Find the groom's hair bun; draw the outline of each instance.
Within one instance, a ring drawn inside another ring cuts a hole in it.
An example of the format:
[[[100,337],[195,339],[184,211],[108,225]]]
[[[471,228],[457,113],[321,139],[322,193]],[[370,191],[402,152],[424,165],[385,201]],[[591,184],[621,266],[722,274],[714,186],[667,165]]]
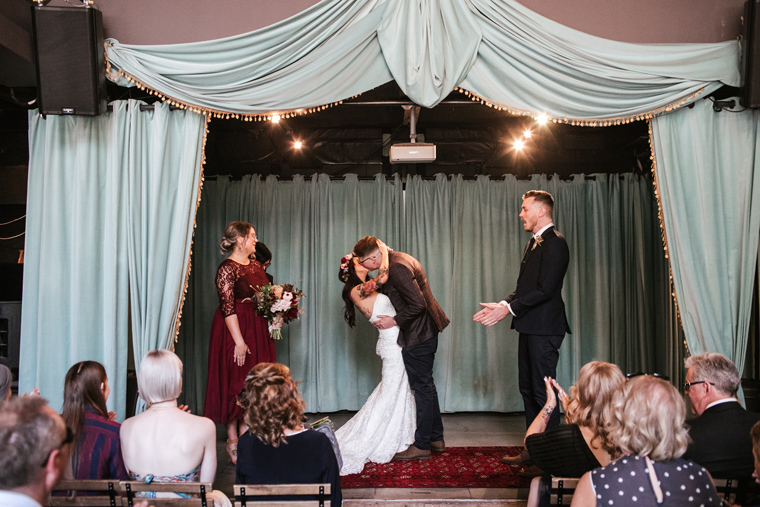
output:
[[[380,247],[379,246],[377,238],[372,236],[364,236],[354,247],[353,252],[355,256],[363,257],[369,254],[376,249]]]

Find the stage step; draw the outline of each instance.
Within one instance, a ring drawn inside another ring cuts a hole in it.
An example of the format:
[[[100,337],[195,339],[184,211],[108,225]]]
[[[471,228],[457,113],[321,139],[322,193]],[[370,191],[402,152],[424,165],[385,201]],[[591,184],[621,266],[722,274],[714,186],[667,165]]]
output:
[[[343,489],[343,507],[430,507],[434,506],[443,507],[465,507],[478,506],[499,507],[503,506],[514,507],[525,507],[527,504],[528,488],[377,488],[362,488],[360,489]]]

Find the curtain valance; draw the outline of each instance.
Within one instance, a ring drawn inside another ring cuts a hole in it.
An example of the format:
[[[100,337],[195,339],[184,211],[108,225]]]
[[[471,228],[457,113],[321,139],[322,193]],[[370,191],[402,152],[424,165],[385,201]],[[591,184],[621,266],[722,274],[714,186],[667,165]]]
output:
[[[477,98],[518,113],[532,114],[545,113],[560,120],[631,119],[646,117],[692,101],[700,90],[709,93],[723,85],[738,86],[740,49],[738,41],[710,44],[632,44],[598,38],[558,24],[531,11],[513,0],[453,0],[434,2],[423,0],[324,0],[300,14],[263,29],[223,39],[194,43],[154,46],[127,45],[110,38],[105,43],[111,78],[122,83],[131,81],[155,91],[160,97],[192,109],[248,116],[301,113],[346,99],[395,79],[406,95],[417,104],[433,108],[454,89],[467,90]]]

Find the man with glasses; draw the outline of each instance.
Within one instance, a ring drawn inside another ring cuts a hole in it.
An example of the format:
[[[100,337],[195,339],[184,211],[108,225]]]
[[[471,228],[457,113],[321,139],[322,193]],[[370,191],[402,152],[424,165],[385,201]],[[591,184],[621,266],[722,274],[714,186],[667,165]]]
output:
[[[60,415],[47,405],[44,399],[34,396],[22,396],[0,404],[0,505],[7,507],[38,507],[45,504],[52,490],[62,477],[70,456],[70,445],[74,437]]]
[[[429,286],[425,272],[419,261],[406,253],[391,251],[388,256],[389,264],[388,279],[381,290],[390,300],[397,312],[395,317],[381,315],[372,323],[379,329],[387,329],[398,324],[399,330],[398,344],[402,347],[402,355],[409,382],[416,404],[416,422],[415,441],[409,448],[395,455],[393,460],[425,460],[431,458],[431,451],[441,452],[445,450],[443,427],[436,388],[433,377],[433,363],[438,344],[438,334],[448,326],[449,320],[435,299]],[[382,259],[377,238],[366,236],[354,246],[353,252],[363,266],[371,271],[380,268]]]
[[[752,452],[751,428],[760,418],[760,414],[746,411],[735,397],[742,380],[736,367],[726,356],[716,353],[703,353],[686,359],[685,366],[688,370],[685,378],[684,393],[688,396],[692,412],[698,416],[686,422],[692,441],[683,457],[704,466],[714,478],[749,478],[754,470],[754,458]]]

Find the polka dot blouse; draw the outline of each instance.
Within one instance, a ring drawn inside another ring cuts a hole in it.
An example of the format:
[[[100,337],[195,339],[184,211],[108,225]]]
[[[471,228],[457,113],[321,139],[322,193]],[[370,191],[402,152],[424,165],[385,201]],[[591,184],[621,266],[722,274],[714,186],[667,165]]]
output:
[[[619,506],[658,506],[649,475],[646,459],[631,455],[627,455],[605,467],[597,468],[591,472],[591,480],[595,493],[598,507]],[[663,494],[663,506],[682,506],[707,507],[720,505],[719,499],[709,475],[704,468],[690,461],[682,459],[677,459],[667,462],[652,462]]]

